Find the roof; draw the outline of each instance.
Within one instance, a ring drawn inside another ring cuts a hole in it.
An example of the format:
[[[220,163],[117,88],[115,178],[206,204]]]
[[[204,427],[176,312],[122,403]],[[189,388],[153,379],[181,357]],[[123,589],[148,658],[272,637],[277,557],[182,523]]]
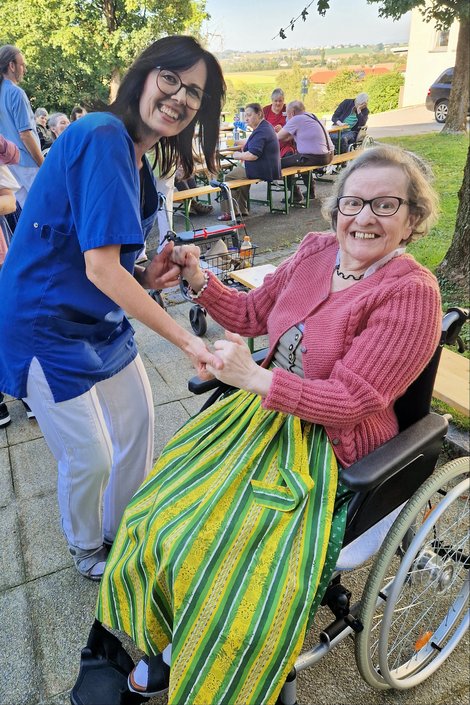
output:
[[[382,75],[390,72],[390,69],[382,66],[368,67],[347,66],[337,70],[321,70],[312,72],[310,76],[310,82],[316,84],[326,84],[333,80],[340,73],[345,70],[353,71],[360,78],[372,75]]]

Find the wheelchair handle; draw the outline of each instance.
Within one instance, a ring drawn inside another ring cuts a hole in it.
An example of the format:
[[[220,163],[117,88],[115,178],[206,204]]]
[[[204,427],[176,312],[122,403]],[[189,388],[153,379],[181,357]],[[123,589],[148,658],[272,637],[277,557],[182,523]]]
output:
[[[464,324],[469,320],[470,316],[469,310],[458,307],[452,307],[447,310],[442,322],[441,345],[445,344],[452,345],[458,344],[459,351],[464,352],[464,347],[459,335]]]

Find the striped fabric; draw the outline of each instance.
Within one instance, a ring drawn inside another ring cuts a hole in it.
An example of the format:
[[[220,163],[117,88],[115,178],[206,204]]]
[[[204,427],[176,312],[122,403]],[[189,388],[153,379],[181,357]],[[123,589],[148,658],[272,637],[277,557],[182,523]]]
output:
[[[323,429],[292,416],[261,409],[260,398],[241,390],[189,421],[167,445],[153,471],[128,506],[110,556],[100,590],[97,615],[101,622],[128,633],[142,650],[151,655],[173,642],[169,704],[242,705],[273,703],[301,648],[315,596],[317,603],[330,576],[342,543],[346,504],[334,507],[337,488],[337,464]],[[330,572],[320,585],[325,562]]]

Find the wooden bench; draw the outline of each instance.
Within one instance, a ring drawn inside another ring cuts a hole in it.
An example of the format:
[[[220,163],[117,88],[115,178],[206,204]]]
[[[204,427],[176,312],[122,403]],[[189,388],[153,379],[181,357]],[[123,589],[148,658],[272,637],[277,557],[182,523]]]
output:
[[[313,172],[325,168],[318,166],[304,166],[299,165],[283,168],[281,172],[282,182],[282,186],[278,189],[284,192],[284,208],[275,208],[273,201],[273,193],[276,189],[272,182],[267,182],[267,195],[265,200],[257,199],[250,199],[255,203],[259,203],[269,206],[271,212],[280,212],[288,214],[290,205],[289,200],[288,178],[298,176],[305,173],[309,173],[306,203],[307,208],[310,204],[310,190],[311,180]],[[173,202],[177,204],[182,203],[184,207],[185,225],[187,229],[191,229],[191,223],[189,213],[192,199],[204,196],[209,196],[210,203],[210,195],[219,192],[220,188],[207,184],[196,188],[179,191],[175,190],[173,197]],[[354,159],[361,150],[353,150],[353,151],[335,156],[330,164],[335,165],[345,163]],[[240,179],[227,182],[232,191],[243,186],[249,186],[259,183],[261,179]]]
[[[185,227],[191,230],[190,209],[192,199],[207,195],[215,194],[220,192],[220,187],[213,186],[209,185],[200,186],[190,189],[186,189],[181,191],[175,190],[173,196],[173,203],[182,203],[184,207],[185,223]],[[227,182],[231,190],[234,190],[243,186],[248,186],[254,184],[259,183],[260,179],[240,179]]]
[[[298,165],[296,166],[286,167],[281,170],[281,175],[283,182],[281,187],[276,189],[275,182],[268,183],[268,191],[267,200],[271,212],[281,212],[287,215],[289,212],[289,208],[292,204],[289,200],[288,177],[299,176],[305,173],[309,174],[307,185],[307,193],[305,203],[305,207],[309,207],[311,198],[310,195],[311,179],[314,172],[324,169],[324,166],[302,166]],[[361,151],[360,148],[343,154],[335,155],[328,166],[344,164],[356,158]],[[284,208],[276,208],[273,203],[272,193],[276,190],[284,191]]]
[[[433,396],[437,399],[444,402],[457,411],[468,416],[470,413],[470,391],[469,387],[470,379],[470,360],[462,355],[446,348],[443,348],[433,391]]]

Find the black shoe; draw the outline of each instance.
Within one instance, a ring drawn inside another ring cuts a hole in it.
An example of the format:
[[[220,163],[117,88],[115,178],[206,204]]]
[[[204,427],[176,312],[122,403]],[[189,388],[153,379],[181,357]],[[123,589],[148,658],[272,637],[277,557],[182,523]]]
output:
[[[8,426],[11,422],[11,418],[6,404],[1,402],[0,407],[0,428]]]

